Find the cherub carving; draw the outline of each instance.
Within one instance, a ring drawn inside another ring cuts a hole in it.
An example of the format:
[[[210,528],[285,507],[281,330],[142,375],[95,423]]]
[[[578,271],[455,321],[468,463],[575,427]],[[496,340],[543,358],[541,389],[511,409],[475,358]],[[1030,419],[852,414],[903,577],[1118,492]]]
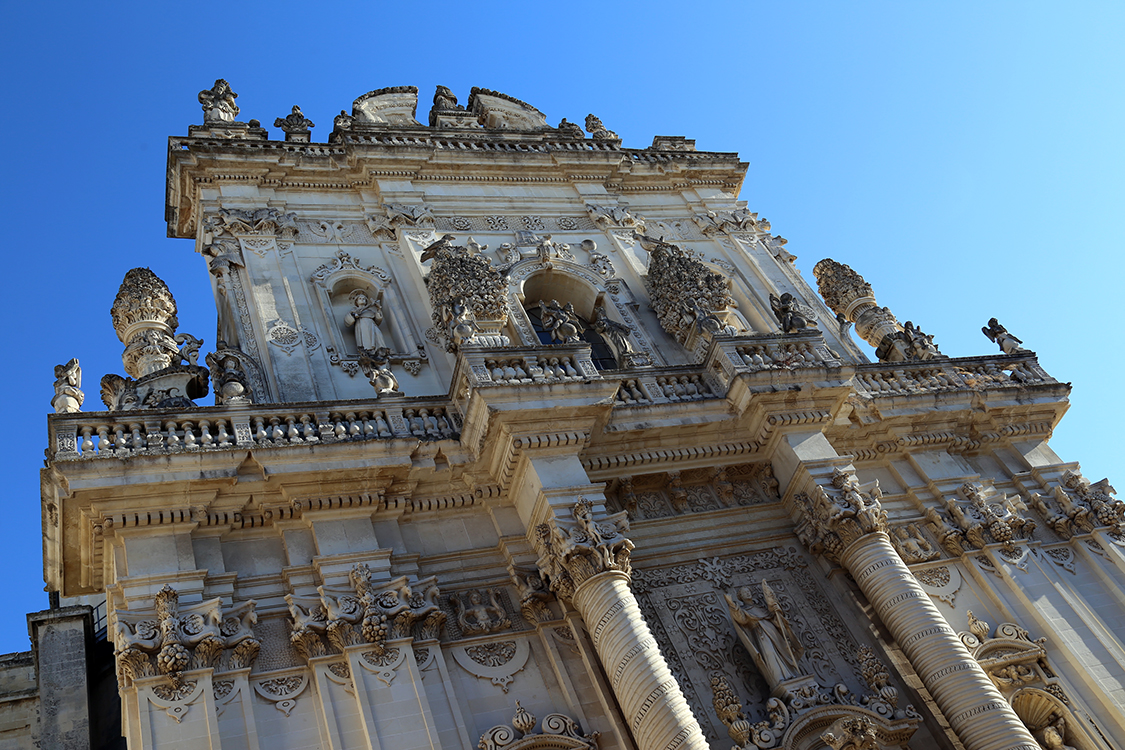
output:
[[[84,393],[80,390],[81,382],[81,370],[78,358],[73,358],[63,365],[54,366],[55,380],[54,387],[55,395],[52,399],[52,404],[55,408],[56,413],[73,413],[79,411],[84,399]]]
[[[771,307],[779,323],[783,333],[797,333],[809,328],[813,328],[817,325],[814,311],[799,302],[789,293],[783,293],[780,298],[771,293],[770,298]]]
[[[478,590],[473,590],[466,593],[455,593],[450,596],[450,602],[454,608],[461,631],[467,636],[480,635],[498,631],[511,627],[511,622],[500,603],[495,589],[487,589],[488,602],[484,602],[484,594]]]
[[[903,526],[899,526],[894,529],[893,543],[896,549],[905,562],[909,564],[926,561],[936,558],[939,553],[924,537],[916,524],[912,523]]]
[[[238,95],[232,90],[228,82],[223,79],[217,79],[212,89],[199,92],[198,98],[202,106],[205,124],[219,122],[234,122],[240,110],[235,101]]]
[[[452,298],[448,307],[443,310],[444,317],[449,330],[449,336],[451,344],[455,348],[467,343],[471,343],[476,333],[480,331],[474,314],[463,296]]]
[[[1005,354],[1010,355],[1022,353],[1028,351],[1019,346],[1023,342],[1008,332],[1004,326],[1000,324],[997,318],[994,317],[989,320],[988,326],[981,329],[985,336],[998,345],[1001,351]]]
[[[577,343],[584,328],[575,311],[572,303],[567,303],[564,307],[556,300],[552,300],[549,305],[544,300],[539,300],[540,319],[544,330],[549,333],[553,344],[566,344]]]

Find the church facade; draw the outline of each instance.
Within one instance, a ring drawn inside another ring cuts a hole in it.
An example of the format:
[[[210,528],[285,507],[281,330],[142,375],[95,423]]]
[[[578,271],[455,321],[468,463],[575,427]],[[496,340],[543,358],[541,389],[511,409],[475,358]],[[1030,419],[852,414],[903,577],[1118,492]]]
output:
[[[147,269],[128,270],[112,307],[112,323],[123,345],[123,372],[101,378],[102,405],[90,411],[77,360],[58,367],[43,485],[44,579],[62,599],[105,595],[106,639],[128,748],[602,750],[965,748],[969,750],[1104,749],[1125,746],[1125,645],[1114,623],[1125,619],[1125,504],[1047,446],[1069,393],[995,317],[983,328],[982,356],[947,357],[926,333],[881,306],[860,272],[829,258],[817,263],[811,285],[768,223],[736,200],[747,168],[734,153],[702,152],[687,138],[656,136],[648,149],[629,148],[595,116],[553,127],[532,104],[476,87],[464,103],[442,86],[420,121],[415,87],[384,88],[359,96],[320,143],[299,107],[274,122],[284,141],[240,113],[229,83],[199,93],[204,122],[168,142],[167,235],[192,241],[212,282],[218,314],[213,348],[178,327],[174,289]],[[98,747],[60,719],[92,702],[38,718],[41,746]],[[853,334],[876,347],[874,362],[855,344]],[[81,626],[72,606],[54,620]]]

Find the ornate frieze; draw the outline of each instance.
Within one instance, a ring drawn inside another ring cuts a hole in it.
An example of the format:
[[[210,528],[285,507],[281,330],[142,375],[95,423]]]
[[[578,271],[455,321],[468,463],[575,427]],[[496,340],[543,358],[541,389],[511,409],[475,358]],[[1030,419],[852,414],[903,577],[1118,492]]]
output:
[[[607,230],[611,228],[625,228],[644,232],[645,227],[645,221],[643,217],[633,214],[624,207],[616,206],[606,206],[595,204],[586,204],[586,211],[590,218],[598,228]]]
[[[260,649],[260,641],[254,637],[253,627],[257,621],[254,599],[224,611],[221,599],[180,607],[178,592],[166,584],[157,594],[153,603],[154,613],[139,613],[120,609],[115,615],[114,641],[120,687],[127,687],[140,678],[165,675],[170,678],[174,689],[180,689],[184,671],[211,668],[218,672],[244,669],[252,665]]]
[[[983,549],[988,543],[1000,543],[1008,553],[1014,553],[1016,541],[1030,538],[1037,524],[1034,520],[1023,515],[1027,508],[1018,495],[1004,497],[994,487],[976,482],[967,482],[957,488],[957,495],[944,497],[944,512],[932,507],[926,509],[926,518],[943,548],[956,557],[975,549]]]
[[[1035,493],[1031,495],[1031,506],[1042,515],[1048,526],[1064,539],[1069,539],[1074,535],[1091,532],[1098,527],[1108,527],[1117,533],[1121,533],[1125,524],[1125,502],[1114,497],[1115,491],[1106,478],[1093,484],[1079,473],[1067,469],[1058,484],[1052,486],[1048,494]]]
[[[374,652],[381,653],[388,639],[404,638],[414,634],[422,640],[436,638],[440,635],[447,615],[438,607],[439,591],[434,577],[409,583],[405,576],[389,582],[372,584],[370,569],[364,564],[356,564],[349,573],[350,588],[318,587],[318,598],[289,594],[285,597],[292,619],[291,643],[306,660],[329,654],[328,645],[338,653],[350,646],[365,643],[373,645]]]
[[[486,589],[452,593],[448,598],[455,612],[457,625],[464,636],[478,636],[510,629],[512,623],[499,599],[500,593],[495,589]]]

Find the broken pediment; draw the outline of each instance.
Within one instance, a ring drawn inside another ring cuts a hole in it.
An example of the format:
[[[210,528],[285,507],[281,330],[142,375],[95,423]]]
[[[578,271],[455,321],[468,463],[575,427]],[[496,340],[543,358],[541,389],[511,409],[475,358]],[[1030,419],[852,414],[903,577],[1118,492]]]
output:
[[[545,115],[534,107],[518,99],[495,91],[473,87],[468,102],[468,109],[476,115],[481,125],[485,128],[519,130],[538,130],[548,128]]]

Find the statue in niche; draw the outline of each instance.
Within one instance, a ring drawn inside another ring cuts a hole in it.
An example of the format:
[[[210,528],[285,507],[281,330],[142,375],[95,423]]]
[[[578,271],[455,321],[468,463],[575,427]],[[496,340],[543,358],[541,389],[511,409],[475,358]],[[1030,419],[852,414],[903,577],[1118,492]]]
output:
[[[1003,325],[999,323],[998,319],[994,317],[989,320],[988,326],[981,329],[985,336],[998,345],[1001,351],[1007,355],[1019,354],[1028,351],[1019,346],[1024,342],[1009,333]]]
[[[225,239],[216,239],[204,246],[203,254],[209,258],[208,262],[209,270],[216,279],[218,325],[217,348],[240,348],[239,316],[232,286],[232,278],[243,265],[237,244]],[[211,217],[216,222],[218,217]]]
[[[345,323],[354,329],[357,347],[361,353],[366,352],[376,352],[381,349],[388,349],[379,327],[383,320],[382,305],[380,299],[373,299],[365,289],[356,289],[348,297],[354,307],[345,315]]]
[[[565,306],[561,306],[557,300],[552,300],[549,305],[540,299],[539,306],[541,323],[545,331],[549,332],[553,344],[566,344],[577,343],[583,330],[582,324],[574,310],[573,304],[568,302]]]
[[[770,293],[770,299],[771,307],[778,321],[783,333],[798,333],[810,328],[816,328],[815,314],[811,309],[800,303],[789,293],[783,293],[780,298]]]
[[[799,665],[804,649],[768,582],[763,580],[761,586],[766,607],[764,610],[754,606],[751,590],[747,587],[739,588],[737,601],[728,594],[724,594],[739,637],[767,682],[775,689],[782,683],[805,675]]]
[[[1045,750],[1077,750],[1073,746],[1065,743],[1066,729],[1066,724],[1065,720],[1061,715],[1056,713],[1051,716],[1048,721],[1048,725],[1041,730],[1041,744]]]
[[[629,339],[630,327],[608,318],[604,307],[600,306],[595,309],[594,317],[590,324],[593,330],[609,341],[613,348],[620,365],[625,365],[629,355],[633,353],[633,349]]]

